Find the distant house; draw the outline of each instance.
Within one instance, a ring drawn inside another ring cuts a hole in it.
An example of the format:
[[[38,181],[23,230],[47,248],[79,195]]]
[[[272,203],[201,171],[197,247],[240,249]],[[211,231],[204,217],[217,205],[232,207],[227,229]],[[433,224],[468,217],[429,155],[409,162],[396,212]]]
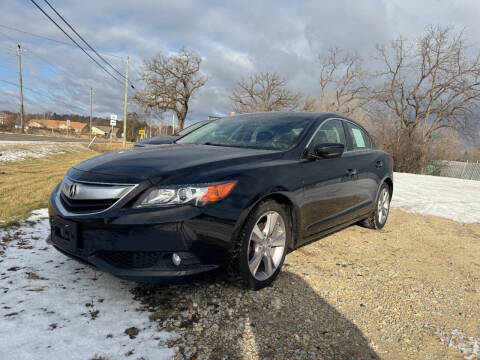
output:
[[[7,125],[11,123],[13,124],[13,114],[3,111],[1,112],[0,113],[0,126]]]
[[[0,125],[2,125],[6,122],[7,116],[8,114],[4,112],[0,112]]]
[[[92,134],[106,137],[110,137],[110,134],[112,130],[112,127],[110,126],[94,126],[96,125],[92,126]],[[118,130],[118,128],[114,127],[113,130],[113,134],[116,134]]]
[[[59,120],[39,119],[33,119],[28,122],[27,125],[30,129],[31,128],[54,130],[67,130],[72,131],[79,134],[86,131],[84,130],[88,128],[86,123],[70,121],[70,125],[71,126],[67,127],[67,122]]]

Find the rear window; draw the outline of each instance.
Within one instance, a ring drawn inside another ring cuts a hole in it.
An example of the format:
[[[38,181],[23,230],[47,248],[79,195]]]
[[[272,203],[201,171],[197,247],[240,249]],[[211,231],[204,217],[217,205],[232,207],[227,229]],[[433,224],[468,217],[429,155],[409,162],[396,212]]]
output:
[[[351,150],[356,150],[369,149],[372,147],[370,138],[368,134],[363,130],[359,127],[349,122],[345,122],[346,128],[351,140]]]

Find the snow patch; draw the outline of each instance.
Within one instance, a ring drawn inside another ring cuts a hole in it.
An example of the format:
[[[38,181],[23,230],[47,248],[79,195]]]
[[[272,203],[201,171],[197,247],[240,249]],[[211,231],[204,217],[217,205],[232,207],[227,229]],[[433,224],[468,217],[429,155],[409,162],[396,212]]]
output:
[[[465,223],[473,223],[480,222],[480,181],[458,179],[454,178],[441,177],[403,173],[394,173],[394,188],[391,206],[409,212],[442,217]]]
[[[23,143],[19,143],[17,142],[13,144],[9,143],[9,144],[0,143],[0,162],[5,162],[20,161],[30,159],[37,159],[52,154],[62,154],[74,151],[79,151],[83,148],[77,144],[67,143],[68,144],[48,143],[35,142]]]
[[[453,347],[461,351],[464,355],[464,359],[469,360],[480,359],[480,337],[476,338],[468,336],[460,330],[456,329],[451,329],[449,335],[442,332],[436,333],[441,336],[439,339],[450,347]]]
[[[164,345],[172,334],[156,330],[156,323],[150,322],[146,312],[135,311],[141,305],[134,299],[130,291],[136,284],[120,280],[106,273],[99,273],[66,257],[44,242],[49,233],[48,213],[46,208],[33,212],[31,217],[18,228],[0,229],[0,359],[88,359],[102,356],[109,359],[123,358],[131,353],[132,358],[163,359],[173,355],[173,351]]]

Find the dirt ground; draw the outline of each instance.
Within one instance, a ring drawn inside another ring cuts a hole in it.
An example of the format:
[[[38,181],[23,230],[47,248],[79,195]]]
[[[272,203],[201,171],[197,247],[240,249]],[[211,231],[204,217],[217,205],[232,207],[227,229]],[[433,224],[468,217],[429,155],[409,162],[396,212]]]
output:
[[[392,210],[386,227],[380,232],[353,226],[302,248],[288,255],[282,272],[273,285],[258,292],[247,291],[234,285],[227,279],[209,278],[205,284],[166,286],[139,286],[133,292],[143,304],[143,310],[151,312],[150,320],[158,322],[158,329],[174,330],[179,336],[169,341],[179,359],[242,359],[298,358],[353,359],[480,359],[480,224],[462,224],[450,220]]]

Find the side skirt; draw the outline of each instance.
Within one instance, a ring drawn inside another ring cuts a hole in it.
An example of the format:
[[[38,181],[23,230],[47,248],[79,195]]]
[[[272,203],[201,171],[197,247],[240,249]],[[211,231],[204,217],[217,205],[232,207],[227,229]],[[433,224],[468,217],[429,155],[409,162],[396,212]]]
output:
[[[341,224],[325,230],[319,233],[310,236],[306,238],[305,237],[305,242],[295,248],[296,249],[300,248],[311,243],[321,239],[333,233],[337,232],[350,226],[368,217],[368,214],[362,214],[362,215]]]

